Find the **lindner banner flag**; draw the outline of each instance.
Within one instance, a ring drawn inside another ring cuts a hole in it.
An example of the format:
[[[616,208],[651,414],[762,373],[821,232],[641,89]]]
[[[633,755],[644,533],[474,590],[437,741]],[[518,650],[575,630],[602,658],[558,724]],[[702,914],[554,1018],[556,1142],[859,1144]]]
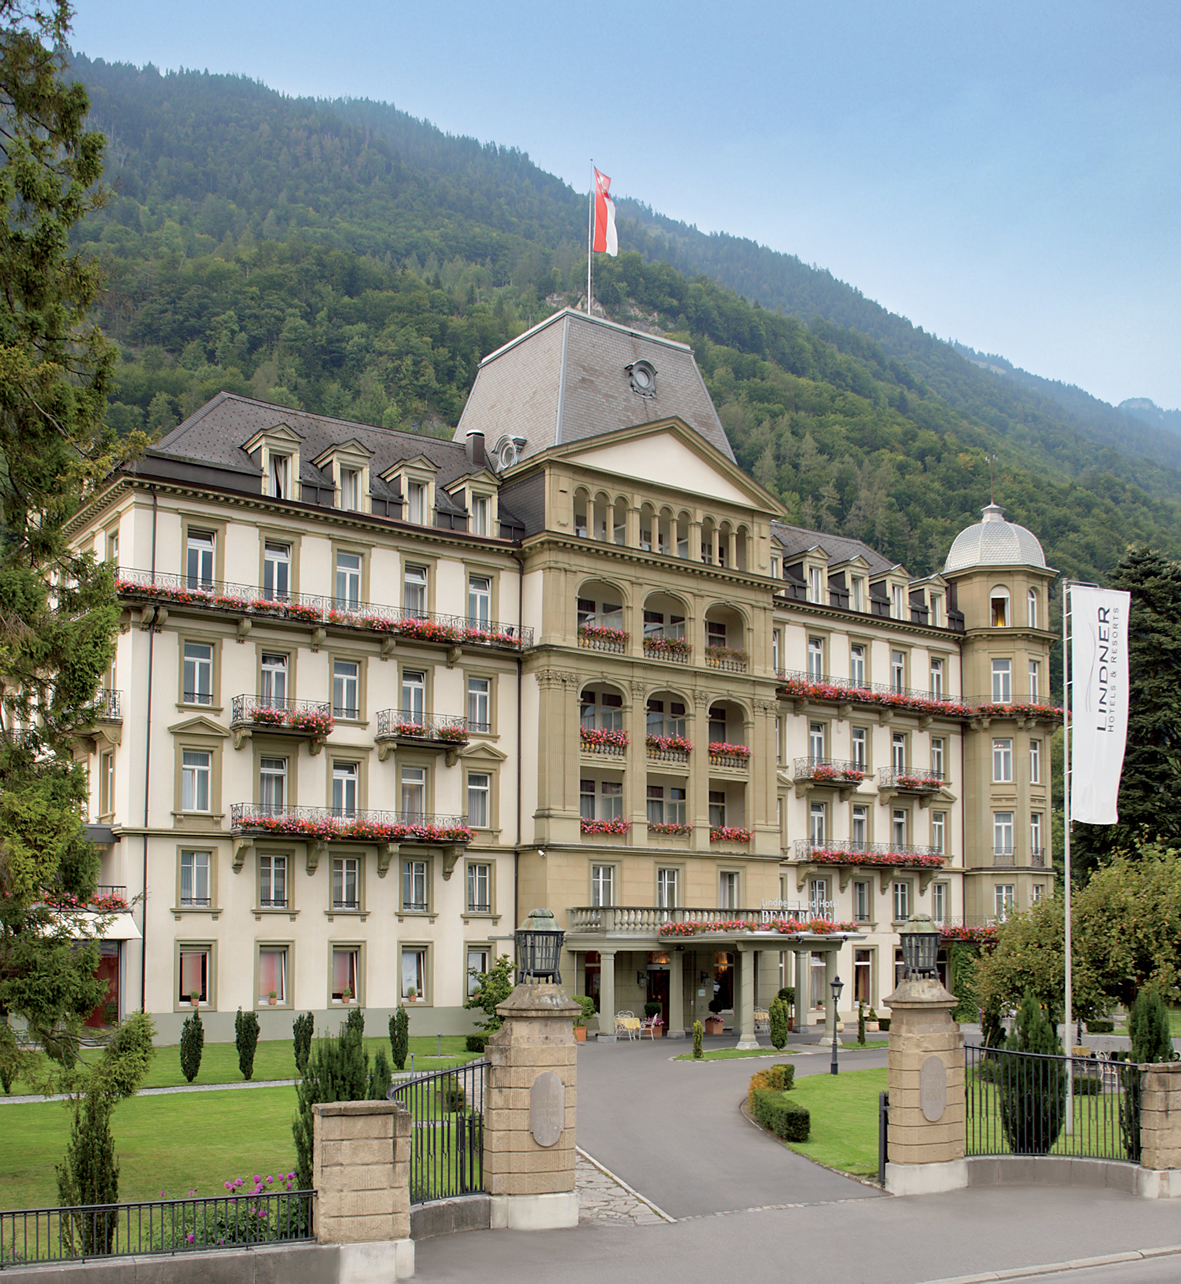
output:
[[[595,187],[595,209],[592,249],[597,252],[604,252],[611,256],[617,256],[618,250],[614,203],[609,194],[611,178],[602,174],[595,167],[594,171]]]
[[[1076,586],[1070,588],[1072,649],[1071,678],[1071,819],[1089,824],[1108,825],[1118,822],[1117,802],[1127,734],[1129,691],[1127,638],[1130,612],[1129,592]]]

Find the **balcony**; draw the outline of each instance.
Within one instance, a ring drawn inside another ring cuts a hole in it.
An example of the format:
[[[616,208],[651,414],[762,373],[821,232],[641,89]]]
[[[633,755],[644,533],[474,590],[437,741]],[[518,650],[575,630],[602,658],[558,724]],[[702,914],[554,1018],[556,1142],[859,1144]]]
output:
[[[121,743],[123,717],[122,700],[123,693],[119,690],[103,688],[97,692],[95,699],[85,712],[85,729],[80,733],[83,737],[93,742],[96,749],[100,743],[116,745]]]
[[[691,645],[684,637],[661,634],[646,635],[643,640],[643,648],[645,656],[650,659],[686,664],[690,662]]]
[[[796,797],[802,797],[811,790],[818,788],[829,788],[838,790],[842,801],[846,800],[870,774],[860,762],[807,756],[795,759],[792,773]]]
[[[1011,699],[999,701],[990,696],[978,697],[971,702],[973,727],[981,729],[986,728],[992,720],[1011,719],[1016,721],[1019,728],[1043,723],[1055,725],[1061,722],[1063,714],[1061,707],[1037,701]]]
[[[932,875],[944,866],[949,857],[947,853],[932,847],[905,844],[860,842],[848,840],[816,843],[808,839],[796,839],[794,845],[794,856],[802,870],[796,874],[799,882],[804,865],[834,865],[842,868],[842,891],[847,882],[849,872],[857,866],[882,870],[883,893],[891,870],[902,869],[927,871]]]
[[[879,773],[879,789],[881,801],[885,802],[898,793],[919,797],[921,806],[926,807],[932,797],[936,795],[942,790],[944,783],[942,773],[931,769],[909,768],[880,768]]]
[[[346,812],[324,807],[291,807],[265,804],[235,803],[231,805],[231,831],[234,838],[233,868],[237,871],[241,869],[247,850],[258,837],[283,837],[307,841],[307,873],[314,874],[321,854],[329,843],[340,842],[376,844],[379,848],[378,873],[383,878],[400,843],[441,847],[444,851],[444,877],[448,878],[461,850],[475,838],[464,815],[447,815],[404,812],[361,810]]]
[[[705,663],[707,667],[735,673],[743,673],[747,672],[749,656],[745,650],[716,645],[711,646],[707,645],[705,652]]]
[[[663,939],[697,936],[714,939],[747,935],[753,931],[793,937],[860,936],[858,924],[819,918],[785,916],[772,910],[743,908],[677,908],[608,906],[604,907],[573,907],[567,909],[567,944],[573,936],[627,936]]]
[[[474,646],[520,651],[532,645],[532,630],[492,621],[474,620],[464,616],[435,614],[369,603],[347,602],[333,596],[295,594],[273,597],[254,586],[218,581],[191,581],[185,576],[121,569],[115,579],[116,592],[123,601],[145,604],[143,627],[160,626],[170,607],[208,611],[237,618],[239,635],[246,636],[253,620],[278,621],[312,627],[314,646],[320,645],[327,627],[382,635],[384,653],[399,639],[409,642],[443,645],[453,649]]]
[[[745,773],[749,770],[750,751],[749,746],[721,742],[710,742],[709,747],[709,767]]]
[[[122,723],[123,719],[122,704],[122,691],[104,688],[99,691],[92,706],[94,721],[108,723]]]
[[[1030,867],[1037,869],[1044,869],[1049,868],[1049,861],[1046,849],[1039,847],[1033,847],[1030,852]]]
[[[580,730],[580,752],[598,757],[624,758],[630,741],[629,733],[622,730],[586,727],[582,726]]]
[[[268,735],[288,736],[307,739],[312,755],[318,754],[325,740],[334,729],[335,723],[330,702],[305,701],[244,694],[232,697],[230,727],[234,737],[234,748],[241,749],[257,730]]]
[[[596,625],[579,626],[577,634],[579,648],[600,652],[625,654],[631,635],[625,630]]]
[[[396,745],[411,746],[444,752],[446,766],[454,766],[458,759],[459,749],[469,742],[471,735],[466,718],[446,715],[434,715],[406,709],[387,709],[378,711],[375,739],[378,746],[379,760],[384,762]]]
[[[1000,868],[1010,868],[1016,866],[1016,858],[1015,849],[1011,847],[994,847],[993,852],[993,866]]]
[[[648,734],[646,738],[647,761],[651,764],[683,765],[688,763],[694,745],[684,737],[677,735],[660,735]]]

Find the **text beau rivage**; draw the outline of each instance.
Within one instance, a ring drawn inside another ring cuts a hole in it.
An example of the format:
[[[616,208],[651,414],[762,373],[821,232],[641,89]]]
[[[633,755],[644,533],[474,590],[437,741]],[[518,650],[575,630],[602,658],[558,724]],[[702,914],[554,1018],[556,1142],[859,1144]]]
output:
[[[618,240],[615,221],[615,210],[614,203],[609,194],[611,179],[594,168],[595,190],[595,209],[592,247],[595,252],[604,252],[610,256],[618,256]]]

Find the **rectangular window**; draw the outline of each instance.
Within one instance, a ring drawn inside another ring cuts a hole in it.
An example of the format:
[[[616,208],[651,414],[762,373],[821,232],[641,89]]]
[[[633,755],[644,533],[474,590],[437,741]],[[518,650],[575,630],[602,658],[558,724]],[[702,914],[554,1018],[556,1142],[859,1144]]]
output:
[[[361,598],[361,583],[362,559],[361,554],[338,552],[336,559],[336,574],[335,605],[338,609],[355,610],[359,609]]]
[[[425,817],[426,799],[426,768],[402,767],[401,772],[401,809],[404,821],[408,823],[421,823]]]
[[[898,651],[891,651],[891,689],[895,692],[901,692],[905,690],[906,682],[906,656],[904,652]]]
[[[408,912],[427,912],[429,908],[428,897],[428,863],[424,860],[404,860],[402,864],[403,884],[402,909]]]
[[[481,983],[479,977],[489,972],[491,955],[489,948],[480,946],[469,946],[466,953],[467,963],[467,981],[466,990],[467,996],[471,997],[479,991]]]
[[[1011,738],[995,738],[993,742],[993,781],[999,783],[1013,782],[1013,742]]]
[[[1031,894],[1030,899],[1031,905],[1040,902],[1044,895],[1045,885],[1040,883],[1031,885]]]
[[[850,607],[854,612],[865,612],[865,588],[864,579],[860,577],[852,577],[851,582]]]
[[[1030,741],[1030,783],[1035,784],[1040,783],[1040,756],[1041,744],[1040,740],[1035,739]]]
[[[194,993],[198,995],[199,1003],[206,1005],[209,1001],[210,959],[211,951],[209,947],[182,947],[179,952],[179,985],[178,1002],[186,1004],[190,1002]]]
[[[401,711],[402,719],[420,725],[424,724],[426,672],[404,669],[402,676],[402,694]]]
[[[891,585],[891,614],[894,619],[901,620],[908,618],[908,614],[905,607],[905,589],[899,585]]]
[[[991,663],[992,693],[992,702],[1006,704],[1012,702],[1012,662],[1008,659],[993,659]]]
[[[265,707],[283,709],[286,703],[288,686],[287,682],[289,658],[286,654],[263,653],[261,657],[261,680],[260,703]]]
[[[679,870],[675,868],[657,868],[657,907],[663,909],[676,909],[679,904],[678,894],[679,878]]]
[[[1031,861],[1037,862],[1043,859],[1042,826],[1042,814],[1034,812],[1030,817],[1030,839]]]
[[[908,812],[904,809],[896,808],[892,810],[891,828],[892,846],[896,852],[902,850],[907,846],[908,824]]]
[[[340,817],[355,817],[357,812],[359,771],[358,764],[334,761],[332,777],[332,807],[334,815]]]
[[[472,862],[467,865],[467,912],[486,914],[491,912],[491,865],[487,863]]]
[[[333,863],[333,909],[338,910],[359,910],[359,858],[334,858]]]
[[[733,910],[739,908],[739,873],[735,871],[721,871],[719,875],[719,908]]]
[[[713,706],[709,709],[708,734],[710,741],[723,742],[727,741],[727,721],[725,708],[720,706]]]
[[[891,741],[891,761],[894,772],[904,772],[906,768],[907,748],[907,738],[905,733],[893,733]]]
[[[777,764],[781,764],[783,759],[783,718],[777,717],[775,721],[775,756]]]
[[[468,825],[474,828],[487,828],[490,823],[490,788],[491,776],[487,773],[479,773],[469,772],[467,779],[467,799]]]
[[[1015,884],[995,884],[994,891],[995,916],[998,920],[1004,921],[1012,910],[1015,902]]]
[[[403,947],[401,951],[401,998],[411,1000],[426,999],[427,962],[427,951],[425,947]]]
[[[591,875],[592,885],[592,906],[599,907],[608,907],[614,905],[614,866],[608,865],[592,865]]]
[[[930,744],[931,771],[941,780],[945,778],[945,740],[941,737],[932,737]]]
[[[810,723],[809,728],[809,754],[813,763],[821,761],[825,758],[825,726],[820,723]]]
[[[1029,664],[1028,677],[1029,675],[1029,702],[1035,704],[1040,701],[1040,662],[1031,660]]]
[[[359,686],[360,666],[359,662],[343,660],[333,660],[333,712],[335,718],[358,719],[360,715],[359,704]]]
[[[424,524],[426,487],[421,483],[412,481],[407,483],[407,520],[418,525]]]
[[[467,678],[467,712],[468,730],[477,733],[487,733],[491,731],[490,718],[490,680],[485,678]]]
[[[1027,599],[1027,607],[1028,627],[1035,629],[1039,627],[1038,595],[1036,590],[1032,588],[1028,590]]]
[[[214,580],[214,537],[212,533],[199,532],[190,530],[187,536],[186,559],[186,583],[189,590],[208,590],[212,588]]]
[[[708,796],[709,825],[713,828],[720,828],[726,826],[726,796],[724,791],[710,790]]]
[[[826,842],[827,820],[827,804],[820,802],[814,802],[810,804],[809,815],[810,828],[809,835],[811,847],[823,848]]]
[[[941,700],[944,695],[944,661],[940,659],[932,659],[930,663],[930,694],[932,699]]]
[[[259,761],[260,781],[259,793],[260,809],[265,815],[281,815],[287,805],[287,792],[288,762],[287,758],[261,757]]]
[[[647,818],[648,823],[653,824],[664,823],[664,787],[659,785],[648,785],[646,790]]]
[[[931,918],[937,924],[942,924],[947,916],[947,891],[948,885],[944,883],[933,883],[931,891]]]
[[[180,906],[208,908],[211,904],[210,873],[211,852],[206,851],[181,851],[181,869]]]
[[[931,812],[931,845],[936,853],[946,853],[946,813],[941,811]]]
[[[943,600],[941,594],[932,593],[930,596],[930,611],[929,622],[932,627],[943,627]]]
[[[487,536],[489,532],[489,500],[487,496],[473,496],[471,517],[472,523],[472,533],[478,536]]]
[[[860,643],[850,647],[850,680],[852,687],[863,688],[866,683],[866,647]]]
[[[185,703],[208,705],[213,703],[212,685],[214,648],[212,644],[184,642],[184,655],[183,691]]]
[[[869,811],[868,806],[857,804],[852,809],[851,832],[851,844],[854,850],[864,850],[868,841]]]
[[[867,732],[865,728],[853,728],[851,732],[851,738],[852,760],[856,767],[864,771],[867,767]]]
[[[994,855],[1002,857],[1012,857],[1014,849],[1014,817],[1012,812],[997,812],[993,814],[994,828]]]
[[[348,511],[359,511],[361,506],[360,499],[360,485],[361,473],[356,469],[340,468],[341,494],[341,509]]]
[[[811,878],[809,882],[809,909],[811,917],[824,918],[831,918],[833,906],[829,896],[829,884],[827,879],[819,878]]]
[[[870,884],[865,881],[855,881],[853,885],[853,901],[854,919],[858,922],[870,922]]]
[[[269,492],[271,497],[278,499],[290,499],[289,482],[289,457],[275,454],[269,454]]]
[[[895,922],[902,922],[908,919],[910,915],[910,883],[903,881],[893,882],[892,888],[893,896],[893,918]]]
[[[595,780],[581,779],[580,784],[580,819],[585,820],[595,820]]]
[[[872,967],[872,951],[868,949],[855,949],[854,954],[854,991],[853,996],[855,1004],[870,1006],[872,1002],[871,997]]]
[[[822,680],[825,672],[824,647],[824,642],[822,638],[811,637],[808,641],[807,660],[809,680],[818,681]]]
[[[809,588],[808,593],[809,601],[818,604],[824,604],[825,599],[823,579],[824,581],[824,573],[819,567],[809,567]]]
[[[410,618],[424,617],[427,612],[428,588],[428,573],[426,567],[408,565],[404,566],[403,584],[403,613]]]
[[[488,577],[470,576],[468,586],[468,626],[476,628],[487,628],[490,622],[491,581]]]
[[[336,1002],[358,997],[359,971],[359,950],[355,948],[334,948],[332,954],[332,1000]]]
[[[115,755],[114,750],[108,750],[101,755],[99,773],[99,816],[108,816],[114,814],[115,784]]]
[[[287,908],[287,857],[282,855],[259,855],[259,898],[260,908]]]
[[[208,751],[182,750],[182,812],[209,812],[211,808],[212,753]]]
[[[290,586],[291,549],[289,545],[266,541],[264,545],[264,596],[269,600],[285,600],[289,597]]]
[[[622,782],[601,781],[600,786],[600,819],[619,819],[622,815]]]
[[[288,952],[285,947],[268,947],[264,946],[259,948],[258,966],[258,1003],[268,1005],[273,995],[277,1004],[287,1004],[287,974]]]
[[[782,671],[782,664],[781,660],[782,650],[782,632],[777,629],[772,632],[772,664],[774,669],[777,673]]]

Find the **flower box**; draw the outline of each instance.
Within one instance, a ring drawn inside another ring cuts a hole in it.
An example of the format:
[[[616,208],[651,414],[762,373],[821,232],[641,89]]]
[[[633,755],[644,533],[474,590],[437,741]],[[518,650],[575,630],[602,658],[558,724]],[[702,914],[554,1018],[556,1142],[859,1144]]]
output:
[[[721,1018],[711,1018],[706,1019],[704,1026],[705,1033],[709,1035],[721,1035],[723,1032],[724,1024]]]
[[[749,843],[752,836],[751,831],[747,828],[731,826],[720,826],[710,828],[710,843],[723,842]]]
[[[599,729],[580,727],[580,741],[583,746],[594,748],[600,747],[627,748],[630,742],[629,732],[622,730]]]
[[[738,758],[750,758],[751,751],[748,746],[740,744],[732,744],[725,742],[709,742],[709,752],[710,756]]]
[[[605,834],[624,835],[630,832],[632,824],[631,819],[617,818],[598,820],[580,819],[580,832],[585,835]]]
[[[835,849],[811,849],[805,860],[813,863],[842,864],[866,866],[922,868],[941,868],[947,857],[940,855],[925,855],[900,852],[881,852]]]
[[[643,643],[645,654],[661,657],[670,656],[678,658],[687,657],[691,651],[690,643],[684,638],[659,635],[645,637]]]
[[[693,751],[693,744],[684,737],[677,735],[658,735],[648,734],[646,738],[646,745],[651,750],[664,753],[671,752],[677,752],[687,754]]]
[[[687,823],[671,822],[648,822],[647,827],[649,834],[668,835],[690,835],[692,831],[692,825]]]
[[[586,625],[578,628],[577,635],[580,640],[584,642],[605,644],[617,647],[622,650],[626,647],[630,639],[630,635],[627,631],[606,626]]]

